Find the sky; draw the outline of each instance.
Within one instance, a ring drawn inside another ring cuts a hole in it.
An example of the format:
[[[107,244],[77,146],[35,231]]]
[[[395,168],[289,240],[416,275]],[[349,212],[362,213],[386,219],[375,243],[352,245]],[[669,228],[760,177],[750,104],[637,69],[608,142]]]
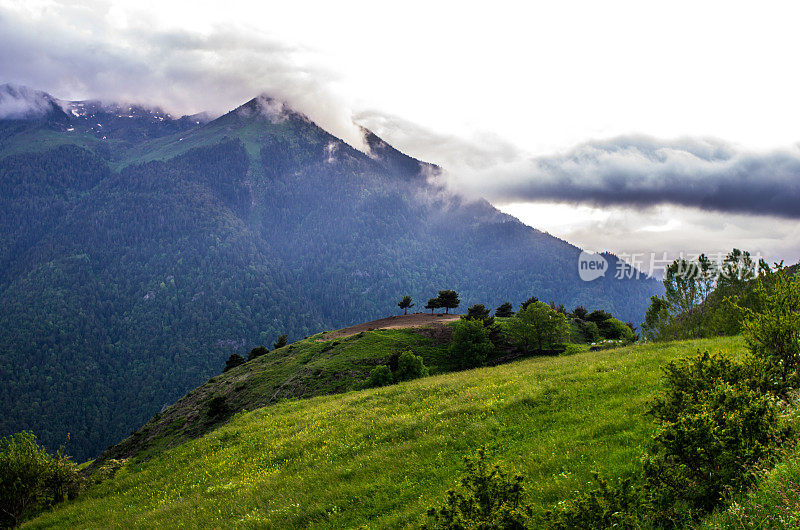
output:
[[[0,81],[29,85],[63,99],[94,98],[159,105],[175,114],[222,113],[263,92],[282,99],[345,141],[364,148],[356,123],[367,126],[400,150],[444,167],[446,184],[456,192],[485,199],[529,224],[590,250],[629,254],[723,252],[735,246],[776,261],[797,262],[800,257],[800,72],[796,66],[800,40],[796,26],[800,9],[791,2],[527,2],[363,2],[155,2],[0,0]]]

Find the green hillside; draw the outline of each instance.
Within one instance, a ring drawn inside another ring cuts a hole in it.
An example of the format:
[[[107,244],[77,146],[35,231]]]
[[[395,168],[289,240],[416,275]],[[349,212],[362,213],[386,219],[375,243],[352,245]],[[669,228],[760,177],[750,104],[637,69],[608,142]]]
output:
[[[439,501],[461,472],[461,458],[485,444],[495,459],[526,475],[530,498],[538,511],[551,507],[574,491],[584,489],[592,470],[614,475],[633,469],[653,426],[644,413],[645,405],[658,392],[664,363],[702,350],[719,351],[737,357],[745,348],[739,337],[637,346],[568,356],[533,358],[496,367],[433,376],[392,386],[300,400],[289,400],[234,416],[228,423],[204,436],[160,452],[150,451],[151,460],[133,458],[112,478],[90,488],[86,494],[27,524],[29,528],[62,527],[216,527],[335,528],[412,526],[424,520],[425,508]],[[332,357],[348,348],[346,340],[326,352]],[[230,376],[256,371],[256,364],[232,370]]]

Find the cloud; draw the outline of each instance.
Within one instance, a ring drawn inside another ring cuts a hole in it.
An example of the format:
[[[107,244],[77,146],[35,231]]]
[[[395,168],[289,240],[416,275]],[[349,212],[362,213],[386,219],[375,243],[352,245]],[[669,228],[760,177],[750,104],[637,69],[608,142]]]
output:
[[[497,136],[486,133],[469,137],[465,137],[443,134],[395,115],[376,110],[358,111],[354,116],[354,120],[367,128],[394,146],[401,148],[403,152],[422,160],[431,161],[448,168],[469,168],[473,170],[487,170],[498,165],[508,164],[518,162],[522,155],[521,150]]]
[[[252,27],[228,23],[215,24],[201,31],[164,26],[143,10],[124,10],[108,1],[75,3],[65,0],[50,2],[46,5],[0,2],[0,71],[7,81],[42,89],[61,99],[90,99],[161,106],[173,114],[189,114],[201,111],[221,114],[262,93],[266,93],[303,113],[328,131],[358,148],[365,149],[361,129],[352,123],[352,113],[345,97],[336,92],[337,77],[309,49],[274,39]]]
[[[629,206],[641,208],[662,204],[680,205],[713,211],[775,216],[794,219],[800,218],[800,152],[797,148],[761,153],[746,152],[715,140],[684,139],[675,141],[665,141],[643,136],[630,136],[583,144],[564,154],[523,159],[511,163],[476,171],[469,168],[457,168],[449,172],[449,186],[483,196],[498,202],[554,201],[597,206]]]

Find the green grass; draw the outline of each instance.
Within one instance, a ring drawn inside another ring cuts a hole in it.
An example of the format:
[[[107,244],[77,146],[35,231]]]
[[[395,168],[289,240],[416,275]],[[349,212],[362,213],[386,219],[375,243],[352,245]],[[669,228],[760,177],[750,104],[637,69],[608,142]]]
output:
[[[131,462],[112,479],[91,488],[84,496],[32,521],[27,527],[229,528],[234,527],[317,528],[398,527],[419,525],[428,506],[440,501],[462,471],[461,458],[485,444],[493,458],[526,475],[530,499],[539,512],[587,485],[592,469],[610,476],[632,470],[653,427],[644,411],[661,384],[661,367],[670,360],[694,354],[698,349],[741,355],[745,347],[739,337],[631,347],[559,357],[534,358],[501,366],[435,376],[387,387],[286,402],[238,415],[216,431],[163,452],[151,460]]]
[[[321,341],[321,333],[269,353],[212,378],[158,415],[105,456],[109,458],[127,458],[135,455],[139,458],[149,458],[167,448],[215,429],[228,416],[210,417],[208,413],[208,403],[214,396],[224,396],[226,405],[231,413],[258,408],[288,399],[334,394],[362,388],[372,369],[379,364],[385,364],[392,354],[410,350],[423,357],[424,363],[435,373],[453,370],[447,355],[447,344],[436,344],[430,339],[411,329],[372,330],[340,339]],[[102,458],[96,462],[97,467],[102,464]]]

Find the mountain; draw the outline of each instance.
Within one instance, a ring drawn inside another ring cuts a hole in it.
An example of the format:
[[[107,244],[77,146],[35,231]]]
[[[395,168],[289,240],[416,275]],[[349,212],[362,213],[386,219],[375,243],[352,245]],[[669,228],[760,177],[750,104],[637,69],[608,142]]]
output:
[[[621,318],[639,321],[659,284],[653,280],[604,278],[582,283],[577,274],[578,247],[525,225],[482,201],[468,201],[437,186],[428,177],[439,169],[402,154],[368,131],[364,131],[369,154],[355,149],[279,101],[261,96],[210,122],[201,116],[176,118],[157,110],[134,106],[62,101],[41,92],[5,85],[0,92],[0,270],[0,435],[31,428],[52,448],[70,436],[69,452],[79,458],[90,458],[221,369],[227,356],[270,342],[284,332],[294,339],[391,314],[401,296],[411,294],[419,308],[440,289],[457,289],[464,307],[481,302],[492,308],[507,300],[516,304],[531,295],[565,304],[607,309]],[[606,255],[611,271],[620,264],[614,256]]]

